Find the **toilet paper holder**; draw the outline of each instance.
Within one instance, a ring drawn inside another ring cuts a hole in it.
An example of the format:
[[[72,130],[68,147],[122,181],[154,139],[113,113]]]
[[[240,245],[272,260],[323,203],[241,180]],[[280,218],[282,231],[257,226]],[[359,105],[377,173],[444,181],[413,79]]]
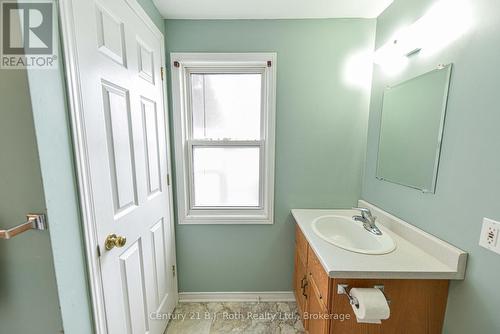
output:
[[[348,298],[349,299],[349,303],[357,308],[359,308],[359,303],[356,297],[353,297],[350,293],[350,289],[348,284],[338,284],[337,287],[337,294],[341,295],[345,294]],[[384,285],[374,285],[373,288],[379,289],[384,295],[386,299],[388,304],[390,305],[391,301],[387,297],[384,292]]]

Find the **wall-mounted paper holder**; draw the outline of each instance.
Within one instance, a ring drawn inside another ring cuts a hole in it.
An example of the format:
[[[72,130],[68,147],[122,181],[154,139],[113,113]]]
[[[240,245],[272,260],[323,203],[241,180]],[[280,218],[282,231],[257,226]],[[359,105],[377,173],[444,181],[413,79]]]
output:
[[[4,230],[0,230],[0,239],[11,239],[17,235],[29,230],[46,230],[47,228],[46,218],[44,214],[28,214],[26,217],[26,222],[17,226]]]
[[[350,293],[350,289],[348,284],[338,284],[337,287],[337,295],[341,295],[345,294],[348,298],[349,299],[349,303],[357,308],[359,308],[359,303],[356,297],[353,297]],[[373,288],[379,289],[384,295],[386,299],[388,304],[390,305],[391,301],[385,296],[384,289],[385,289],[384,285],[374,285]]]

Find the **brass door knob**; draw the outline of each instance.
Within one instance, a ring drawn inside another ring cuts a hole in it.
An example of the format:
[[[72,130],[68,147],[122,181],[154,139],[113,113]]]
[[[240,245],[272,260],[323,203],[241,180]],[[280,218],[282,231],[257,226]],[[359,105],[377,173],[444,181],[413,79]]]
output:
[[[121,248],[122,247],[126,244],[126,238],[121,236],[117,236],[116,234],[111,234],[106,238],[105,242],[105,246],[106,250],[110,250],[114,248],[115,247]]]

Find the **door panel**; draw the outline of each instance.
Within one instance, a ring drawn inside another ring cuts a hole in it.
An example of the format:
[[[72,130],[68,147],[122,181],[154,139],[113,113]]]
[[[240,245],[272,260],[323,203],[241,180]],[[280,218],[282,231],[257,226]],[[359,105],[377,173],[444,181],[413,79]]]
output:
[[[97,238],[101,249],[100,264],[103,295],[108,334],[162,334],[168,320],[150,320],[150,314],[154,312],[167,313],[172,311],[177,299],[176,280],[171,267],[175,265],[173,230],[170,207],[171,199],[167,181],[168,171],[165,108],[163,81],[159,80],[162,61],[162,37],[152,31],[125,0],[105,0],[93,1],[73,0],[72,4],[82,111],[82,127],[85,135],[92,203]],[[121,248],[105,249],[105,240],[111,233],[126,238],[126,244]]]
[[[138,56],[139,74],[141,78],[154,85],[154,68],[155,68],[153,51],[142,42],[138,40]]]
[[[156,304],[160,305],[167,292],[167,287],[165,283],[167,282],[167,260],[164,251],[166,247],[164,237],[165,232],[164,227],[164,220],[163,218],[156,223],[151,230],[151,236],[153,244],[152,251],[153,251],[152,255],[153,257],[155,282],[156,292]]]
[[[102,53],[118,63],[119,64],[126,66],[126,60],[124,34],[124,24],[121,22],[99,6],[97,6],[97,36],[98,48]]]
[[[141,107],[143,115],[144,136],[146,140],[146,162],[147,168],[148,190],[148,196],[154,195],[156,193],[161,191],[161,173],[158,130],[158,121],[156,105],[153,101],[146,99],[148,98],[141,97]]]
[[[126,89],[119,87],[108,82],[103,82],[103,112],[105,116],[107,136],[107,144],[109,155],[109,164],[111,168],[110,172],[112,181],[111,185],[113,194],[113,200],[116,214],[134,205],[137,205],[137,199],[136,176],[134,168],[134,152],[132,135],[131,130],[131,121],[129,97]]]
[[[141,240],[139,240],[132,245],[120,256],[121,268],[121,279],[123,286],[123,293],[124,303],[127,307],[126,317],[125,322],[127,326],[127,333],[144,333],[148,332],[148,318],[147,313],[145,281]]]

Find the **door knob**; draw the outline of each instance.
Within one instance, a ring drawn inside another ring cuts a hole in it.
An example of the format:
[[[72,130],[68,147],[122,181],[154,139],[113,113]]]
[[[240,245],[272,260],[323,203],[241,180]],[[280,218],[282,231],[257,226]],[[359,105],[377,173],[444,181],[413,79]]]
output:
[[[126,238],[121,236],[117,236],[116,234],[109,234],[105,241],[105,246],[106,250],[110,250],[114,248],[115,247],[121,248],[122,247],[126,244]]]

